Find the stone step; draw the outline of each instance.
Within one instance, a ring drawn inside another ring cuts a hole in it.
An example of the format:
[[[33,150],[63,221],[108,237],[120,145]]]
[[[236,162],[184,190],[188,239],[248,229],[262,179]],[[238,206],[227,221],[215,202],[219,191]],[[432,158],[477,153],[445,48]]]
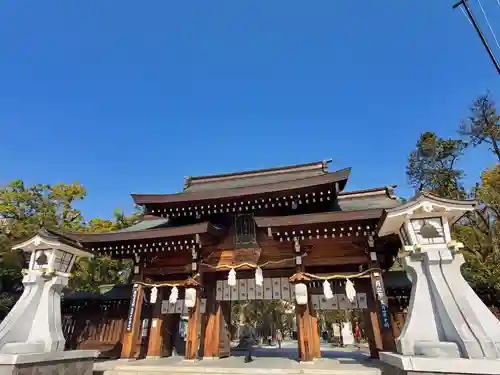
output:
[[[215,375],[306,375],[381,375],[382,371],[376,368],[359,365],[342,365],[327,369],[318,369],[308,367],[313,365],[305,365],[298,368],[267,368],[245,367],[234,368],[212,367],[190,366],[138,366],[121,366],[113,369],[101,371],[94,371],[94,375],[200,375],[204,374]]]

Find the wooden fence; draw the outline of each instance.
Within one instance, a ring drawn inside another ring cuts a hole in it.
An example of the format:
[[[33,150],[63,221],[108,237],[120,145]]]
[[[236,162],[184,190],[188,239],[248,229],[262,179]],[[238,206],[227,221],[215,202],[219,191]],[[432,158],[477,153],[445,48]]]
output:
[[[85,301],[79,304],[69,303],[64,303],[62,309],[62,320],[63,330],[66,340],[66,350],[83,349],[99,350],[103,358],[116,358],[120,356],[123,338],[126,328],[126,324],[129,306],[129,300],[96,300],[92,301]],[[141,338],[139,338],[135,345],[134,354],[137,357],[141,355]]]

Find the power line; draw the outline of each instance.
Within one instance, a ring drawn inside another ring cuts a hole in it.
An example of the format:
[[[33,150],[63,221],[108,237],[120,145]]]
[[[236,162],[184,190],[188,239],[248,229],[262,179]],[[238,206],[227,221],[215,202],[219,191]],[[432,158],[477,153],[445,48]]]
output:
[[[497,47],[500,49],[500,45],[497,38],[496,34],[493,29],[491,25],[484,9],[480,0],[477,0],[478,3],[485,19],[488,26],[492,34],[495,41]]]
[[[469,19],[473,25],[476,31],[479,36],[482,43],[486,50],[496,69],[498,74],[500,74],[500,66],[495,57],[489,46],[472,13],[468,5],[467,0],[461,0],[453,6],[454,9],[462,6],[466,13]]]

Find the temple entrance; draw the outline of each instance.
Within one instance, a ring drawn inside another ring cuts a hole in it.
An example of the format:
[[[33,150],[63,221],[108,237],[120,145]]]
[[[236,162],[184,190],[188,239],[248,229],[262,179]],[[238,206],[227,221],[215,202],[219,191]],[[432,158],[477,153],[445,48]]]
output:
[[[215,298],[222,311],[225,338],[229,343],[231,356],[245,356],[248,348],[242,333],[247,322],[252,328],[255,338],[253,352],[254,356],[271,357],[283,357],[293,359],[300,359],[299,327],[297,319],[303,306],[297,305],[294,286],[287,277],[274,277],[264,278],[261,286],[257,285],[250,272],[240,272],[242,278],[236,280],[235,285],[229,285],[228,280],[217,280]],[[358,292],[353,301],[349,301],[342,288],[346,288],[339,281],[331,282],[334,297],[328,299],[323,295],[322,281],[308,282],[310,291],[308,311],[312,318],[311,330],[317,342],[313,344],[317,348],[315,355],[319,357],[322,351],[327,352],[327,356],[334,357],[335,348],[341,347],[356,350],[363,333],[362,327],[363,313],[368,307],[366,292]]]

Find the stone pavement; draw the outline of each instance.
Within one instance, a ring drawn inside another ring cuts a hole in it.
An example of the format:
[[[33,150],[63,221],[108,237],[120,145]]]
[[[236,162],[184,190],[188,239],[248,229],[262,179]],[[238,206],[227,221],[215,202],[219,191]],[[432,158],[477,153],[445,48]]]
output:
[[[322,358],[310,363],[298,363],[297,358],[297,348],[291,344],[287,344],[280,348],[254,348],[254,363],[244,363],[243,359],[244,353],[233,352],[233,356],[229,358],[212,360],[206,359],[194,362],[184,361],[182,357],[172,357],[153,360],[139,360],[130,362],[118,361],[97,362],[94,367],[94,375],[148,375],[207,374],[216,375],[229,374],[233,375],[244,374],[256,375],[261,374],[303,374],[320,375],[324,374],[359,375],[381,375],[380,362],[369,360],[365,348],[358,349],[322,347]]]

